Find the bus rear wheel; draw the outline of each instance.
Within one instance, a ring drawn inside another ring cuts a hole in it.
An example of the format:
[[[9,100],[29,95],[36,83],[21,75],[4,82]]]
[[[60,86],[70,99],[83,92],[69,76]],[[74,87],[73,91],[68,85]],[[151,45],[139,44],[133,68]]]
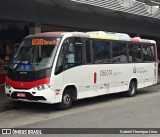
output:
[[[69,89],[66,89],[63,94],[62,96],[62,100],[60,104],[58,104],[58,108],[62,110],[64,110],[69,109],[72,105],[73,100],[72,93]]]
[[[136,93],[137,89],[137,83],[135,81],[131,81],[129,85],[129,90],[125,92],[125,95],[129,97],[134,97]]]

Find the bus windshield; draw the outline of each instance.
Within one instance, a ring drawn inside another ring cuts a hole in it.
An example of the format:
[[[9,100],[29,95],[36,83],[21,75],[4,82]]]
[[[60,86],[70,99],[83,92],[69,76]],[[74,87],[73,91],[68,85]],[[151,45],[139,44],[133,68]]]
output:
[[[37,37],[39,38],[26,38],[22,43],[20,46],[20,47],[17,52],[14,56],[9,67],[10,68],[14,70],[23,71],[33,71],[45,69],[49,68],[52,66],[57,49],[59,44],[61,40],[61,38],[59,37],[49,37],[41,38]]]

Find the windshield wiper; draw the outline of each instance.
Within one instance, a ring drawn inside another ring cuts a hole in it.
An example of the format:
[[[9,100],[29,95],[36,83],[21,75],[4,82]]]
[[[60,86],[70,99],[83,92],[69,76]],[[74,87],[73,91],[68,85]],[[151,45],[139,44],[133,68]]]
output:
[[[17,63],[17,66],[15,66],[15,69],[13,65],[13,70],[15,71],[18,68],[19,65],[21,65],[22,61],[20,61],[19,63]],[[16,64],[15,64],[16,65]]]

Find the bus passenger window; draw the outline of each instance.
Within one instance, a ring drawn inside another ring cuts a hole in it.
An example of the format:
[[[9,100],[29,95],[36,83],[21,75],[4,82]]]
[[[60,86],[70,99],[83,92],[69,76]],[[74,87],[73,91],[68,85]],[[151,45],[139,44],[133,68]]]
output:
[[[154,49],[153,45],[151,45],[143,44],[142,48],[143,54],[143,61],[146,62],[155,61],[155,56]]]
[[[129,62],[142,62],[142,58],[141,49],[141,44],[130,43],[128,47],[129,53]]]
[[[116,63],[124,63],[128,62],[127,53],[127,44],[122,42],[112,42],[112,47],[113,57],[112,61]]]
[[[152,59],[150,60],[155,61],[156,61],[155,51],[155,47],[156,46],[152,45],[148,48],[150,48],[150,54]]]
[[[108,41],[100,40],[94,40],[93,43],[93,47],[94,61],[96,64],[101,64],[110,63],[111,59],[110,61],[110,43]]]
[[[85,43],[86,55],[87,63],[91,63],[91,51],[90,42],[87,40]]]

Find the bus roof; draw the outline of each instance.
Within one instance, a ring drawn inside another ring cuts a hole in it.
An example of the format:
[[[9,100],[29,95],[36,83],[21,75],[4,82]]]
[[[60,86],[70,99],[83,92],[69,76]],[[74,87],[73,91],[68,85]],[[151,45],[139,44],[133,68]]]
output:
[[[58,36],[63,37],[65,35],[70,35],[76,37],[92,38],[93,39],[102,39],[113,40],[124,41],[133,42],[140,43],[138,42],[147,43],[155,43],[153,44],[157,43],[153,40],[146,39],[142,39],[139,37],[131,38],[128,34],[122,33],[109,32],[101,31],[94,31],[90,32],[85,32],[87,33],[83,32],[46,32],[34,34],[27,36],[27,38],[35,37],[48,36]]]

